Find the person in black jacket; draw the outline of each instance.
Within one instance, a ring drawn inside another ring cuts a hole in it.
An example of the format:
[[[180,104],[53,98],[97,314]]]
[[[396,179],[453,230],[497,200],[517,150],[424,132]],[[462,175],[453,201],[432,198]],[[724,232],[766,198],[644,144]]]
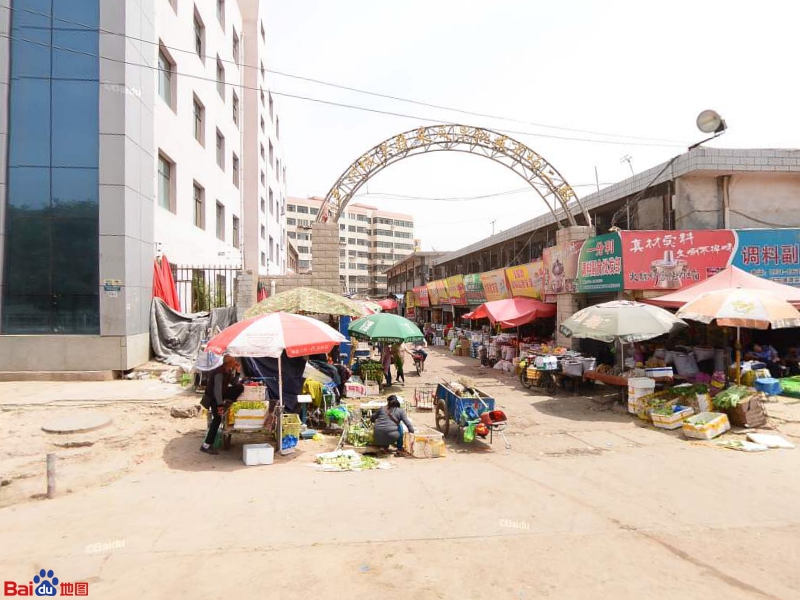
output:
[[[201,453],[219,454],[213,446],[226,407],[235,401],[244,392],[244,386],[238,382],[238,374],[234,374],[238,364],[234,357],[226,355],[223,360],[223,364],[210,372],[201,404],[205,408],[212,414],[212,421],[204,442],[200,448]]]

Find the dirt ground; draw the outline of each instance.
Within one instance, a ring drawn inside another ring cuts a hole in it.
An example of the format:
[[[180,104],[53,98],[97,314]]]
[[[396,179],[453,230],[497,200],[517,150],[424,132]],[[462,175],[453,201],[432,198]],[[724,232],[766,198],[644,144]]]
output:
[[[6,581],[28,582],[40,568],[53,569],[62,582],[89,582],[89,597],[118,599],[259,597],[306,598],[522,598],[797,599],[800,595],[799,450],[779,450],[749,454],[686,440],[678,433],[655,430],[628,415],[605,394],[561,391],[554,398],[523,390],[512,376],[476,366],[476,361],[433,351],[422,379],[412,375],[395,391],[410,397],[415,386],[464,375],[473,377],[510,417],[508,450],[501,439],[465,446],[448,437],[448,457],[434,460],[392,459],[393,470],[326,474],[312,468],[315,453],[330,448],[334,440],[301,442],[297,453],[264,467],[245,467],[241,460],[241,439],[217,458],[199,453],[205,420],[171,418],[170,407],[197,401],[178,387],[147,387],[147,382],[106,382],[83,395],[77,383],[31,389],[32,384],[0,384],[0,476],[9,483],[0,489],[0,568]],[[86,434],[59,436],[40,431],[44,419],[82,411],[99,412],[112,418],[111,426]],[[767,406],[783,436],[800,442],[800,403],[784,400]],[[58,454],[58,498],[44,501],[46,453]],[[415,424],[433,425],[432,414],[411,412]]]

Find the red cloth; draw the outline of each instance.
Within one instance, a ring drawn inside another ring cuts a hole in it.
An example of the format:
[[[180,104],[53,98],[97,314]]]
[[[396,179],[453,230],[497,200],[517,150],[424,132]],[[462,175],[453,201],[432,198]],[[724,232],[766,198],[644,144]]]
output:
[[[489,318],[492,324],[499,323],[504,327],[514,327],[529,323],[538,318],[552,317],[556,315],[556,305],[546,303],[530,298],[517,297],[509,299],[486,302],[472,312],[472,319]]]
[[[153,285],[153,297],[162,299],[169,307],[178,312],[182,312],[170,265],[165,254],[159,259],[154,260]]]
[[[384,310],[393,310],[397,308],[398,304],[396,300],[390,299],[385,299],[377,302],[377,304]]]
[[[800,308],[800,289],[791,286],[785,285],[752,275],[734,266],[729,266],[724,270],[705,280],[678,291],[655,298],[642,300],[650,304],[666,308],[679,308],[688,302],[693,300],[705,293],[722,289],[735,288],[743,288],[765,290]]]

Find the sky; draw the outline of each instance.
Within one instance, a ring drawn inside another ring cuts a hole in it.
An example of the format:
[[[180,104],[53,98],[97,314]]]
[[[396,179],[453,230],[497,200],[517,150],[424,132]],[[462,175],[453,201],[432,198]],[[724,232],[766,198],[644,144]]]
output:
[[[795,0],[762,0],[756,3],[718,0],[628,1],[550,0],[483,1],[267,0],[268,70],[491,116],[480,117],[367,95],[272,73],[267,76],[279,113],[290,197],[324,196],[350,163],[378,143],[401,132],[442,121],[520,132],[509,135],[536,150],[563,175],[581,197],[630,176],[671,158],[705,137],[694,125],[699,111],[713,108],[725,118],[729,131],[707,146],[731,148],[758,147],[794,148],[799,130],[796,26],[800,19],[800,3]],[[412,214],[424,250],[455,250],[546,212],[545,203],[518,175],[486,158],[453,151],[406,158],[377,174],[358,192],[357,201],[387,210]],[[392,116],[287,97],[283,93],[406,115]]]

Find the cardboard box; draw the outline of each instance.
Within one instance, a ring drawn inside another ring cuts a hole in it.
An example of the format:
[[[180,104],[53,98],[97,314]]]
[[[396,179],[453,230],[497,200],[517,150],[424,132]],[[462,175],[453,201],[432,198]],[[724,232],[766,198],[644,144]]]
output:
[[[685,436],[689,438],[709,440],[719,436],[730,429],[730,423],[727,414],[711,412],[705,412],[688,418],[683,422],[682,429]]]
[[[249,466],[274,464],[274,450],[270,444],[264,443],[262,444],[245,444],[243,447],[243,461],[245,465]]]

